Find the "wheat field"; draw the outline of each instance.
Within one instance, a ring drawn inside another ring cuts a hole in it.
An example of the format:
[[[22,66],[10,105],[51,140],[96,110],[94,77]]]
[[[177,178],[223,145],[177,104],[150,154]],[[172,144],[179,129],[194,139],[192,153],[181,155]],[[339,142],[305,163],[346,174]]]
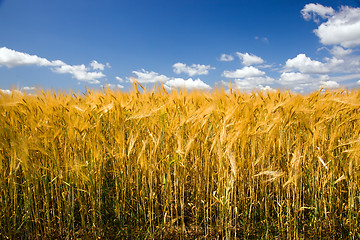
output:
[[[85,93],[61,92],[39,90],[35,95],[17,92],[0,95],[0,239],[35,239],[53,238],[62,239],[250,239],[296,239],[313,237],[327,239],[356,239],[360,237],[360,192],[360,90],[319,91],[304,95],[287,91],[249,92],[215,90],[211,92],[183,91],[166,92],[162,85],[151,91],[142,90],[140,84],[135,84],[132,92],[106,90],[100,91],[89,90]]]

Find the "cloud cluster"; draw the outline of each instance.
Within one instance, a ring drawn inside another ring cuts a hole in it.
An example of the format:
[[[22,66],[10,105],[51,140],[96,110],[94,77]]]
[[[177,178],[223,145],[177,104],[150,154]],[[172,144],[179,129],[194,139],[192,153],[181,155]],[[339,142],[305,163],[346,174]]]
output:
[[[275,79],[274,79],[270,77],[266,76],[266,73],[252,66],[246,66],[240,69],[236,69],[235,71],[224,71],[222,75],[224,77],[234,79],[235,86],[237,89],[244,90],[251,90],[255,89],[262,90],[269,90],[273,89],[268,85],[274,83]],[[227,84],[223,80],[222,85]]]
[[[224,61],[227,62],[235,60],[233,59],[235,58],[231,55],[226,54],[222,54],[220,58],[220,61]]]
[[[317,15],[326,20],[318,27],[319,28],[314,30],[315,34],[319,37],[322,44],[327,45],[340,45],[344,47],[354,47],[360,45],[360,8],[354,8],[347,6],[343,6],[337,11],[330,7],[325,7],[320,4],[315,4],[307,4],[301,11],[302,14],[305,20],[309,20],[313,19],[315,22],[319,23],[319,18],[318,20]]]
[[[353,8],[346,6],[341,7],[337,12],[332,8],[317,4],[312,3],[307,5],[300,11],[305,20],[314,20],[319,26],[313,31],[319,38],[321,43],[325,45],[331,45],[331,48],[325,47],[320,48],[319,50],[326,49],[330,53],[331,57],[326,57],[321,60],[314,60],[302,53],[293,58],[287,60],[284,66],[280,77],[278,83],[283,86],[301,92],[314,90],[320,87],[329,88],[336,88],[340,87],[339,82],[354,80],[360,76],[360,56],[356,55],[352,48],[360,45],[360,8]]]
[[[204,82],[202,81],[198,78],[194,80],[191,78],[187,79],[179,78],[170,78],[164,75],[159,75],[161,74],[151,71],[147,71],[143,69],[140,71],[135,71],[131,72],[135,75],[136,80],[140,83],[151,83],[162,82],[164,85],[168,90],[181,88],[185,88],[191,90],[211,90],[212,88]]]
[[[91,66],[93,70],[97,70],[104,71],[105,69],[105,67],[110,68],[111,68],[110,64],[108,63],[105,64],[99,63],[95,60],[94,60],[90,63],[90,67]]]
[[[141,83],[150,83],[163,82],[163,83],[169,80],[170,80],[167,76],[158,74],[158,73],[152,71],[150,72],[143,69],[140,71],[132,71],[132,73],[137,77],[135,77],[138,82]]]
[[[280,77],[279,79],[279,83],[284,87],[300,92],[307,92],[315,90],[321,88],[336,88],[340,87],[340,84],[336,81],[334,79],[330,80],[331,78],[327,75],[317,75],[305,74],[297,72],[283,72]]]
[[[35,87],[25,86],[19,89],[11,89],[13,90],[7,89],[0,89],[0,94],[3,93],[1,94],[11,95],[12,93],[21,94],[21,95],[25,93],[24,92],[29,95],[34,95],[34,91],[37,89]]]
[[[351,54],[354,51],[351,49],[345,49],[340,46],[334,46],[330,51],[330,53],[334,56],[338,58],[342,58]]]
[[[195,80],[194,80],[191,78],[187,79],[187,80],[180,78],[172,78],[172,79],[166,82],[165,85],[173,89],[184,88],[194,90],[211,90],[212,88],[208,85],[202,81],[198,78]]]
[[[339,60],[335,58],[331,59],[329,63],[324,63],[314,60],[312,60],[304,54],[298,54],[295,58],[291,59],[287,59],[285,67],[288,70],[298,70],[302,73],[307,74],[321,74],[328,73],[331,71],[331,67],[333,67],[343,62],[343,61]]]
[[[190,66],[185,65],[187,64],[181,63],[180,62],[173,65],[173,71],[177,74],[184,73],[190,76],[201,75],[207,75],[211,69],[216,69],[214,68],[209,65],[193,64]]]
[[[240,79],[234,79],[236,87],[241,90],[255,90],[253,89],[262,90],[271,90],[273,89],[269,86],[272,85],[275,81],[276,80],[268,76],[264,76],[260,77],[251,77]]]
[[[246,66],[255,65],[264,63],[264,60],[258,56],[247,53],[236,52],[236,53],[241,60],[242,60],[242,64]]]
[[[125,82],[124,81],[121,77],[116,76],[115,79],[119,81],[121,83]]]
[[[304,54],[298,54],[295,58],[287,60],[282,73],[279,79],[279,84],[284,87],[292,89],[300,92],[304,92],[305,90],[310,91],[317,89],[321,87],[328,88],[335,88],[341,86],[335,81],[330,79],[329,74],[337,72],[341,70],[341,66],[345,63],[343,59],[337,59],[336,57],[330,58],[326,58],[324,62],[313,60]]]
[[[119,89],[123,89],[124,87],[123,85],[119,84],[113,84],[107,83],[103,85],[99,85],[101,86],[99,87],[112,89],[114,90]]]
[[[238,69],[234,71],[225,71],[223,72],[223,76],[227,78],[243,78],[256,77],[261,76],[265,74],[265,72],[261,71],[258,69],[252,66],[247,66],[241,69]]]
[[[211,90],[212,88],[207,84],[198,78],[194,80],[191,78],[186,79],[182,78],[167,77],[167,76],[158,73],[153,71],[146,71],[144,68],[139,71],[132,71],[135,78],[139,83],[151,83],[149,84],[155,83],[162,82],[167,90],[180,89],[184,88],[190,90]],[[193,64],[190,67],[185,64],[180,62],[173,65],[173,71],[177,74],[184,73],[190,76],[199,75],[207,75],[211,69],[216,69],[209,65]],[[123,80],[121,78],[115,77],[119,80]],[[128,81],[131,82],[132,80],[128,78]]]
[[[97,84],[101,82],[98,79],[105,77],[105,76],[106,75],[101,72],[91,72],[90,73],[89,68],[85,67],[85,65],[69,65],[66,64],[53,68],[52,69],[53,72],[63,74],[70,74],[75,78],[78,80],[86,82],[93,84]]]
[[[10,68],[15,67],[29,65],[34,65],[42,67],[49,67],[53,72],[63,74],[71,74],[75,78],[80,81],[84,81],[91,84],[97,84],[101,82],[98,80],[106,76],[101,71],[91,71],[94,70],[104,70],[105,66],[110,67],[108,63],[105,65],[94,61],[90,64],[91,68],[89,68],[84,65],[69,65],[60,60],[50,61],[45,58],[38,57],[38,56],[16,51],[5,47],[1,47],[0,50],[0,65],[6,66]]]
[[[251,90],[255,89],[262,90],[271,90],[270,84],[274,83],[275,79],[265,75],[266,73],[251,65],[256,65],[261,64],[265,62],[262,58],[252,54],[247,53],[236,52],[236,54],[239,58],[244,66],[243,68],[240,68],[233,71],[225,70],[222,74],[223,77],[233,79],[232,81],[236,84],[231,86],[241,90]],[[226,81],[221,81],[220,84],[225,86],[229,86]],[[222,56],[226,56],[224,53]],[[272,66],[269,65],[265,67]]]
[[[29,65],[46,66],[58,66],[64,65],[66,64],[59,60],[54,61],[50,61],[44,58],[39,57],[35,55],[30,55],[26,53],[19,52],[5,47],[1,47],[3,48],[0,48],[0,66],[4,65],[10,68],[13,67]]]
[[[330,7],[326,7],[320,4],[317,4],[312,3],[305,5],[305,6],[301,11],[301,13],[304,19],[308,21],[312,19],[314,19],[314,21],[319,22],[317,15],[318,15],[323,18],[328,18],[334,15],[335,12],[333,8]]]

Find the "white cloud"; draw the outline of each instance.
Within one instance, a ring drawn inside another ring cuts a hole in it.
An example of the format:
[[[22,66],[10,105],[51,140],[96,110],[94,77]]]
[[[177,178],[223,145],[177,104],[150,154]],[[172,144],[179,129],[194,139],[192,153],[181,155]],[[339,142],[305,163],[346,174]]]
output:
[[[64,65],[66,64],[59,60],[54,61],[50,61],[44,58],[39,57],[35,55],[30,55],[26,53],[19,52],[5,47],[1,47],[3,48],[0,48],[0,66],[4,65],[10,68],[10,67],[14,67],[27,65],[48,66],[59,66]]]
[[[272,88],[268,85],[273,84],[275,80],[273,78],[266,76],[264,77],[249,77],[241,79],[235,79],[235,85],[238,89],[245,90],[263,90],[267,89],[269,90]],[[265,88],[264,86],[265,84]]]
[[[95,60],[94,60],[90,63],[90,67],[91,66],[93,70],[100,70],[102,71],[106,68],[104,67],[111,68],[110,64],[108,63],[105,64],[99,63]]]
[[[318,22],[318,20],[316,17],[316,15],[318,15],[323,18],[328,18],[333,15],[334,15],[335,12],[333,8],[329,7],[326,7],[322,6],[324,5],[311,3],[306,5],[305,6],[301,11],[301,13],[304,19],[308,21],[312,19],[314,19],[315,22]]]
[[[259,89],[262,91],[276,91],[276,90],[269,86],[265,86],[259,85]]]
[[[330,58],[326,57],[323,62],[317,61],[318,60],[313,60],[304,54],[298,54],[295,58],[287,60],[284,68],[285,72],[298,71],[305,74],[319,74],[342,73],[360,73],[360,56],[350,55],[351,51],[347,51],[341,47],[330,50],[334,56]]]
[[[32,87],[26,86],[24,87],[20,90],[28,91],[32,91],[36,90],[36,87]]]
[[[165,85],[170,88],[185,88],[191,90],[211,90],[212,88],[208,85],[199,79],[194,80],[191,78],[187,79],[187,80],[180,78],[172,78],[172,79],[166,82]]]
[[[87,82],[91,84],[97,84],[101,82],[98,80],[97,79],[105,77],[105,76],[106,75],[101,72],[89,72],[89,69],[85,67],[85,65],[81,64],[83,65],[63,65],[58,67],[52,68],[52,71],[58,73],[64,74],[68,73],[78,80]]]
[[[313,75],[305,74],[297,72],[283,72],[280,77],[278,82],[284,87],[300,92],[310,92],[318,89],[322,87],[329,88],[335,88],[339,86],[339,84],[333,79],[327,75],[326,74],[322,75]]]
[[[352,53],[356,52],[351,49],[345,49],[340,46],[333,46],[332,49],[328,49],[327,47],[323,47],[318,49],[319,50],[325,49],[329,51],[334,57],[330,58],[323,58],[326,62],[327,67],[332,71],[330,72],[345,73],[360,73],[360,56]]]
[[[281,74],[279,81],[280,84],[284,87],[295,90],[296,91],[302,92],[307,88],[315,88],[311,86],[314,84],[313,79],[311,79],[310,75],[300,73],[296,72],[285,72]]]
[[[317,23],[319,22],[315,15],[318,15],[327,20],[327,21],[321,24],[318,28],[314,30],[315,34],[320,38],[321,43],[328,45],[341,45],[344,47],[355,47],[360,45],[360,8],[354,8],[347,6],[342,6],[336,13],[331,7],[325,7],[319,4],[307,4],[301,12],[306,20],[310,20],[312,17]]]
[[[8,89],[0,89],[0,92],[7,95],[11,95],[12,93],[12,91]]]
[[[38,57],[38,56],[20,52],[4,47],[0,48],[0,66],[3,65],[9,67],[14,67],[28,65],[34,65],[44,67],[50,67],[53,72],[63,74],[68,73],[78,80],[87,82],[93,84],[99,83],[98,79],[106,76],[101,72],[91,72],[90,69],[86,68],[85,65],[69,65],[60,60],[50,61],[45,58]],[[96,63],[99,64],[95,60],[90,64],[92,65]]]
[[[322,81],[320,82],[322,86],[322,87],[327,88],[338,88],[340,85],[335,81]]]
[[[233,61],[234,59],[234,57],[232,55],[222,54],[220,58],[220,61],[228,61],[226,62],[230,61]]]
[[[336,57],[342,58],[343,57],[348,55],[352,53],[354,51],[351,49],[345,49],[340,46],[334,46],[330,51],[330,53]]]
[[[193,64],[190,66],[185,65],[187,64],[181,63],[177,63],[173,65],[173,70],[176,74],[185,73],[189,75],[189,76],[200,75],[207,75],[211,69],[215,69],[215,68],[208,65]]]
[[[100,87],[105,88],[103,87],[116,90],[117,89],[121,89],[125,87],[119,84],[112,84],[106,83],[105,85],[101,85]]]
[[[133,74],[137,75],[135,76],[136,80],[140,83],[150,83],[163,82],[166,89],[169,90],[181,88],[185,88],[189,90],[211,90],[212,88],[204,82],[199,79],[199,78],[194,80],[190,78],[186,80],[182,78],[170,78],[164,75],[161,75],[158,73],[151,71],[150,72],[143,69],[140,71],[133,71]]]
[[[0,96],[2,92],[2,94],[10,95],[14,93],[14,94],[18,94],[22,95],[24,94],[22,88],[21,90],[15,89],[11,90],[7,89],[0,89]]]
[[[264,60],[261,58],[255,55],[251,55],[248,53],[244,53],[236,52],[236,53],[241,60],[242,60],[242,64],[246,66],[254,65],[256,64],[260,64],[264,63]]]
[[[315,60],[312,60],[304,54],[298,54],[297,57],[296,57],[292,59],[288,59],[286,62],[285,69],[294,70],[298,70],[302,73],[309,74],[318,74],[331,72],[327,65],[323,63]]]
[[[160,75],[157,73],[152,71],[150,72],[143,69],[140,71],[132,71],[132,73],[136,75],[136,80],[140,83],[150,83],[161,82],[165,82],[169,80],[169,78],[168,77],[164,75]]]
[[[285,85],[288,84],[300,83],[309,81],[310,77],[311,76],[306,74],[295,72],[285,72],[281,74],[280,78],[280,82]]]
[[[232,84],[231,85],[232,88],[246,91],[261,90],[274,90],[273,88],[269,86],[275,82],[275,79],[272,78],[267,76],[263,76],[259,77],[251,77],[238,79],[234,79]],[[230,83],[225,81],[222,81],[218,84],[225,86],[230,87]]]
[[[252,66],[248,66],[241,69],[238,69],[234,71],[224,71],[222,75],[223,76],[229,78],[244,78],[255,77],[265,75],[265,72],[261,71],[258,69]]]
[[[115,79],[116,77],[116,81],[117,80],[121,83],[125,82],[124,81],[121,77],[116,76]]]

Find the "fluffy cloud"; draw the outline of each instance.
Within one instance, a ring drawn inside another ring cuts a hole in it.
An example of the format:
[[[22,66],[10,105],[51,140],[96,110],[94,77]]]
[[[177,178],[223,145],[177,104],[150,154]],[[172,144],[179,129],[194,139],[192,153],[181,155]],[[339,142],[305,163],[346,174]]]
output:
[[[296,72],[285,72],[281,74],[280,78],[280,82],[284,85],[290,85],[298,83],[308,82],[310,79],[310,75],[305,74]]]
[[[26,53],[19,52],[5,47],[1,47],[3,48],[0,48],[0,66],[4,65],[8,67],[14,67],[27,65],[48,66],[58,66],[64,65],[66,64],[59,60],[54,61],[50,61],[44,58],[39,57],[35,55],[30,55]]]
[[[286,62],[285,68],[291,70],[298,70],[302,73],[309,74],[318,74],[329,73],[330,71],[329,66],[321,62],[314,60],[312,60],[304,54],[298,54],[297,57],[296,57],[292,59],[288,59]],[[335,59],[333,63],[334,64],[336,64]]]
[[[250,77],[242,79],[235,79],[235,85],[238,89],[243,90],[255,90],[253,89],[262,90],[269,90],[273,89],[268,85],[273,84],[275,80],[273,78],[266,76],[264,77]]]
[[[105,64],[99,63],[95,60],[94,60],[90,63],[90,67],[91,66],[93,70],[98,70],[102,71],[106,68],[104,67],[111,68],[110,64],[108,63]]]
[[[309,20],[313,18],[315,22],[319,22],[316,16],[318,15],[321,17],[326,19],[327,21],[321,24],[318,28],[314,30],[315,34],[320,38],[321,43],[328,45],[336,45],[338,44],[344,47],[355,47],[360,45],[360,8],[354,8],[347,6],[343,6],[336,12],[330,7],[325,7],[319,4],[307,4],[301,12],[306,20]]]
[[[12,94],[12,91],[8,89],[0,89],[0,93],[8,95]]]
[[[152,71],[150,72],[143,69],[140,71],[132,71],[132,73],[136,75],[136,80],[140,83],[150,83],[161,82],[165,82],[169,80],[169,79],[167,76],[158,74],[158,73]]]
[[[120,77],[117,76],[115,77],[116,79],[117,80],[121,83],[125,81]]]
[[[238,57],[242,60],[242,64],[246,66],[254,65],[256,64],[260,64],[264,62],[265,61],[261,58],[255,55],[251,55],[248,53],[243,53],[237,52]]]
[[[69,65],[60,60],[50,61],[45,58],[38,57],[38,56],[20,52],[4,47],[0,48],[0,49],[0,66],[3,65],[9,67],[14,67],[28,65],[34,65],[44,67],[50,67],[53,72],[63,74],[67,73],[73,75],[77,80],[84,81],[93,84],[101,83],[97,80],[106,76],[101,72],[91,72],[91,70],[83,65]],[[91,62],[91,66],[95,69],[94,65],[98,68],[100,64],[95,61]]]
[[[185,88],[189,90],[211,90],[212,88],[204,82],[199,79],[199,78],[194,80],[190,78],[186,80],[182,78],[170,78],[164,75],[161,75],[158,73],[151,71],[150,72],[143,69],[140,71],[133,71],[133,74],[137,75],[135,76],[136,80],[140,83],[151,83],[162,82],[167,90],[178,89]]]
[[[287,60],[284,68],[285,72],[298,71],[304,74],[319,74],[342,73],[360,73],[360,57],[355,55],[350,55],[351,51],[348,51],[340,47],[338,47],[330,50],[330,51],[334,56],[330,58],[326,57],[323,62],[313,60],[304,54],[298,54],[295,58]]]
[[[101,82],[97,79],[105,77],[106,75],[101,72],[89,72],[89,69],[85,67],[85,65],[81,64],[83,65],[64,65],[54,68],[52,68],[52,71],[56,73],[66,74],[67,73],[73,75],[73,77],[77,79],[78,80],[87,82],[91,84],[97,84]]]
[[[124,88],[124,86],[119,84],[112,84],[106,83],[105,85],[101,85],[100,87],[104,88],[115,89],[113,90],[120,89]]]
[[[322,85],[322,87],[327,88],[333,89],[334,88],[338,88],[340,85],[335,81],[322,81],[320,82]]]
[[[186,80],[181,78],[173,78],[164,84],[170,88],[184,88],[192,90],[211,90],[212,88],[208,85],[199,79],[194,80],[191,78],[190,78]]]
[[[261,71],[258,69],[252,66],[248,66],[241,69],[238,69],[234,71],[224,71],[222,75],[223,76],[229,78],[243,78],[256,77],[260,76],[265,75],[265,72]]]
[[[314,19],[314,21],[318,22],[316,15],[318,15],[323,18],[327,18],[334,15],[335,12],[333,8],[329,7],[326,7],[320,4],[317,4],[312,3],[305,5],[305,6],[301,11],[303,18],[308,21],[312,19]]]
[[[185,73],[189,75],[189,76],[200,75],[206,75],[208,74],[210,69],[215,69],[215,68],[208,65],[193,64],[190,66],[185,65],[187,64],[181,63],[177,63],[173,65],[173,70],[176,74]]]
[[[234,59],[234,57],[232,55],[222,54],[220,58],[220,61],[233,61]]]
[[[14,93],[16,94],[20,94],[23,95],[25,91],[27,93],[25,94],[31,95],[35,95],[32,93],[30,93],[37,89],[34,87],[28,87],[26,86],[20,89],[21,90],[15,89],[11,90],[9,89],[0,89],[0,96],[2,92],[2,94],[10,95]]]
[[[305,20],[313,20],[318,24],[318,28],[313,31],[319,38],[321,43],[327,45],[332,45],[332,48],[323,47],[318,50],[327,49],[332,56],[326,57],[321,61],[312,60],[304,54],[300,54],[293,58],[287,60],[282,73],[279,79],[279,83],[294,90],[302,92],[307,92],[315,90],[321,87],[330,88],[336,88],[340,87],[340,82],[354,80],[360,75],[360,56],[356,55],[356,51],[350,48],[360,46],[360,8],[354,8],[346,6],[341,7],[337,11],[330,7],[312,3],[307,5],[300,11]]]
[[[224,71],[222,75],[223,76],[229,78],[235,78],[234,81],[233,79],[234,83],[232,86],[240,90],[250,91],[255,90],[273,90],[269,85],[273,84],[276,80],[264,74],[266,73],[252,66],[247,66],[243,68],[235,70],[236,71]],[[231,87],[226,82],[222,81],[221,83],[226,86]]]
[[[269,86],[275,82],[275,79],[272,78],[267,76],[264,76],[260,77],[252,77],[237,79],[232,80],[234,81],[231,85],[232,88],[234,88],[238,89],[242,91],[265,90],[274,90],[273,88]],[[221,81],[220,84],[221,85],[225,86],[230,87],[230,83],[229,83],[225,81]]]
[[[323,59],[326,61],[323,64],[327,69],[333,73],[359,73],[360,71],[360,56],[353,53],[357,53],[351,49],[346,49],[340,46],[333,46],[330,50],[326,47],[319,48],[318,50],[326,49],[334,57],[330,58],[327,57]]]
[[[350,54],[353,52],[352,49],[345,49],[340,46],[334,46],[330,51],[330,53],[336,57],[341,58]]]
[[[329,88],[336,88],[340,86],[337,81],[336,81],[327,75],[326,74],[322,75],[313,75],[305,74],[297,72],[283,72],[280,77],[279,81],[278,82],[284,87],[300,92],[308,92],[316,90],[320,88],[320,87]]]
[[[27,91],[32,91],[36,90],[36,87],[25,86],[20,90]]]

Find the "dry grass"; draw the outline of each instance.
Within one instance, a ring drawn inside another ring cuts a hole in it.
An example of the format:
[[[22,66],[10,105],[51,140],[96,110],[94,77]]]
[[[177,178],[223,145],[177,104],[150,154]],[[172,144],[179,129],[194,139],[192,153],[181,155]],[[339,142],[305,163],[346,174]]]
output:
[[[209,93],[180,91],[168,94],[160,86],[156,91],[139,93],[137,87],[130,93],[109,91],[97,92],[88,90],[87,94],[39,92],[35,96],[23,95],[14,91],[12,95],[0,95],[0,238],[27,238],[32,239],[55,238],[139,238],[162,239],[181,238],[194,239],[221,238],[226,239],[243,238],[359,238],[360,134],[360,91],[329,91],[300,95],[284,91],[243,93],[233,91],[227,95],[222,89]]]

